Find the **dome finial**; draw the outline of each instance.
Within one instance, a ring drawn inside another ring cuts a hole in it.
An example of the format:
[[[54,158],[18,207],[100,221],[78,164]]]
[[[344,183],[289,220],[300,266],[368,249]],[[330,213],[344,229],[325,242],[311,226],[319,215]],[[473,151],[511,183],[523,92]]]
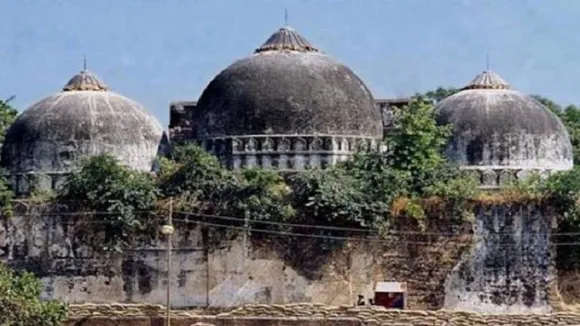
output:
[[[319,52],[319,50],[310,43],[296,31],[288,26],[284,26],[269,37],[264,44],[254,51],[254,53],[259,53],[269,51],[286,51],[309,52]]]
[[[288,11],[286,7],[285,7],[284,26],[287,27],[288,25]]]
[[[496,73],[488,69],[479,74],[466,86],[462,88],[462,90],[473,89],[509,89],[512,87]]]
[[[83,64],[84,70],[79,73],[71,78],[63,88],[63,91],[107,91],[109,90],[108,86],[97,77],[93,74],[88,71],[86,65],[86,57],[84,57]]]

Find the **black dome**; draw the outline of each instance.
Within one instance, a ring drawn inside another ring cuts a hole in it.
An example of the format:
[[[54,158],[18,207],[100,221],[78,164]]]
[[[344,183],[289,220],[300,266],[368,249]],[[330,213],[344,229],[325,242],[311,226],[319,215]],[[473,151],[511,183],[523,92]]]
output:
[[[565,170],[572,167],[572,149],[568,133],[559,118],[547,108],[530,96],[511,89],[508,83],[491,71],[485,71],[459,92],[443,100],[436,105],[439,111],[439,124],[453,124],[453,134],[446,153],[452,161],[463,166],[505,167],[527,169]]]
[[[375,107],[372,95],[361,79],[348,68],[330,57],[322,53],[292,29],[285,27],[270,37],[252,56],[239,60],[224,70],[210,82],[199,99],[193,120],[197,123],[197,138],[201,139],[214,137],[236,135],[277,134],[322,134],[367,136],[380,138],[382,134],[381,112]]]

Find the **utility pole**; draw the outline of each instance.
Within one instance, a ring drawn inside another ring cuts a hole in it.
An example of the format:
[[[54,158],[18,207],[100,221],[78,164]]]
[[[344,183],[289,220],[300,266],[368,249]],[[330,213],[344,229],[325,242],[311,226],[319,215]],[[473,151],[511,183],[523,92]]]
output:
[[[242,271],[243,275],[246,275],[246,260],[248,256],[248,249],[249,247],[248,242],[250,234],[250,213],[248,209],[246,209],[244,213],[244,222],[243,243],[243,262],[241,268],[243,269]]]
[[[167,270],[166,307],[166,326],[170,326],[170,316],[171,294],[171,263],[172,241],[172,235],[174,231],[174,228],[172,224],[173,204],[173,200],[170,196],[169,203],[169,212],[167,224],[162,226],[161,233],[167,236]]]

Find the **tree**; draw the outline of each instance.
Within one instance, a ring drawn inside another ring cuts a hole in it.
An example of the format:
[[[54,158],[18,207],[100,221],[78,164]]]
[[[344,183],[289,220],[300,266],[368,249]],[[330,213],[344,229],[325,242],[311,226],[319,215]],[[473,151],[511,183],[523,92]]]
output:
[[[3,170],[0,168],[0,214],[3,216],[12,216],[12,201],[14,197],[14,192],[11,190],[10,185]]]
[[[0,100],[0,144],[4,142],[5,136],[7,131],[10,126],[15,121],[18,114],[18,111],[9,104],[10,100],[14,97],[12,97],[7,100]]]
[[[532,99],[533,98],[545,106],[551,111],[557,115],[559,116],[562,112],[562,107],[553,101],[545,97],[538,95],[532,95]]]
[[[77,201],[82,208],[92,211],[96,220],[102,222],[105,234],[105,249],[121,250],[122,246],[129,245],[134,239],[134,235],[146,233],[155,234],[156,220],[151,220],[148,212],[154,208],[156,204],[158,191],[155,183],[149,174],[132,170],[120,164],[118,160],[108,155],[89,157],[84,161],[79,169],[72,172],[64,186],[59,191],[58,198],[69,201]],[[100,224],[95,224],[96,228]]]
[[[294,194],[294,204],[300,211],[300,223],[339,226],[375,228],[383,225],[388,219],[388,213],[390,201],[375,201],[365,185],[365,180],[357,177],[345,169],[338,168],[326,170],[316,170],[295,175],[291,180],[291,184]]]
[[[159,181],[163,196],[178,197],[181,208],[202,214],[210,214],[243,217],[249,220],[260,220],[283,221],[291,218],[295,213],[290,201],[291,191],[280,174],[274,171],[255,169],[245,169],[241,171],[230,171],[223,167],[215,156],[208,153],[198,146],[193,144],[187,144],[175,148],[174,161],[161,160],[161,169],[159,175]]]
[[[418,97],[421,97],[432,101],[436,103],[442,100],[447,97],[452,95],[460,91],[459,89],[455,88],[449,88],[439,87],[433,91],[429,91],[423,94],[419,94]]]
[[[247,217],[252,220],[288,221],[295,216],[295,210],[291,203],[291,199],[292,191],[283,178],[278,172],[258,169],[247,169],[242,171],[239,177],[240,181],[240,186],[235,198],[232,198],[232,205],[236,211],[235,214]]]
[[[417,95],[406,107],[394,108],[394,119],[393,128],[385,139],[386,151],[382,153],[376,152],[363,152],[355,155],[347,162],[336,167],[344,170],[357,181],[351,185],[344,180],[340,181],[346,186],[356,186],[362,195],[357,198],[365,201],[366,215],[373,216],[367,212],[373,212],[377,207],[370,208],[370,204],[379,203],[386,203],[387,207],[400,206],[396,201],[404,206],[390,211],[390,215],[396,215],[400,212],[417,219],[425,217],[421,201],[427,197],[434,196],[445,198],[449,204],[449,208],[459,211],[464,208],[467,198],[475,194],[477,184],[474,180],[456,166],[449,164],[443,152],[451,133],[451,126],[441,126],[436,122],[437,112],[431,100]],[[332,190],[328,191],[335,196],[348,190],[345,189]],[[376,226],[379,219],[375,218],[373,224]],[[384,214],[380,209],[377,214]],[[356,211],[350,215],[356,216]],[[351,203],[356,202],[352,198]],[[444,91],[440,89],[439,94]]]
[[[39,297],[41,293],[41,282],[30,273],[17,274],[2,264],[0,264],[0,325],[13,326],[26,326],[30,325],[41,326],[61,326],[67,316],[68,307],[64,304],[55,300],[47,301],[41,301]]]
[[[549,109],[561,119],[567,130],[572,144],[573,150],[574,164],[580,164],[580,108],[574,105],[569,105],[564,108],[555,102],[545,97],[538,95],[531,96]]]
[[[580,108],[574,105],[570,105],[565,108],[560,114],[560,118],[561,118],[568,131],[573,149],[574,164],[580,164]]]
[[[160,172],[159,186],[164,197],[180,197],[184,209],[196,210],[201,213],[208,214],[224,213],[231,208],[230,201],[235,195],[239,188],[239,183],[233,172],[224,168],[216,157],[208,153],[198,146],[193,144],[187,144],[174,149],[174,163],[164,163]]]
[[[407,106],[400,108],[394,108],[394,114],[395,120],[394,127],[387,137],[386,142],[388,153],[388,163],[395,168],[402,171],[408,171],[415,177],[421,177],[428,173],[430,173],[439,167],[445,162],[445,158],[442,152],[451,134],[451,130],[450,126],[441,126],[437,124],[436,119],[437,113],[433,105],[423,98],[415,98]]]

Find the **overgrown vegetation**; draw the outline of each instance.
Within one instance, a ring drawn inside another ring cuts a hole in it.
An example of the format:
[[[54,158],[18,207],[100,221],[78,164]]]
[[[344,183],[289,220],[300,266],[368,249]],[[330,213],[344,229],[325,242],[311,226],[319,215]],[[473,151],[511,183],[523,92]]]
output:
[[[16,118],[18,113],[16,109],[9,104],[14,97],[10,97],[9,99],[5,100],[0,100],[0,145],[4,141],[6,133],[10,125],[14,122]],[[8,182],[5,176],[5,172],[0,168],[0,212],[4,216],[10,216],[12,213],[12,206],[13,192],[10,190]]]
[[[84,211],[86,227],[81,231],[93,237],[102,234],[100,250],[122,250],[138,241],[147,241],[157,237],[159,227],[166,217],[168,197],[173,199],[174,211],[179,218],[209,223],[263,230],[296,231],[280,223],[327,225],[385,231],[402,217],[414,220],[418,226],[422,226],[427,215],[424,198],[434,196],[452,202],[453,209],[460,209],[463,203],[475,190],[475,184],[458,169],[448,164],[441,153],[449,134],[449,127],[435,124],[435,111],[428,99],[419,97],[407,107],[395,111],[396,122],[391,136],[386,142],[387,152],[362,151],[349,160],[330,169],[309,171],[292,175],[282,175],[275,171],[251,169],[240,171],[231,171],[224,168],[216,157],[191,144],[175,148],[171,159],[160,158],[156,175],[134,171],[124,166],[111,156],[97,156],[86,159],[56,194],[35,194],[34,198],[54,203],[60,208],[75,212]],[[10,201],[10,191],[0,187],[0,200],[7,208]],[[344,232],[332,231],[333,235],[345,235]]]
[[[450,135],[450,126],[441,126],[436,123],[436,112],[432,103],[457,92],[457,89],[440,88],[414,98],[408,106],[393,110],[394,126],[385,142],[386,152],[361,151],[350,159],[329,169],[307,171],[291,175],[282,175],[274,171],[256,170],[231,171],[224,168],[216,158],[193,144],[174,148],[172,159],[160,158],[156,176],[130,170],[108,155],[90,158],[77,170],[54,198],[43,196],[68,207],[75,205],[92,213],[89,232],[101,232],[107,236],[102,240],[107,249],[121,250],[146,236],[156,237],[159,226],[166,217],[167,210],[159,209],[160,203],[166,204],[169,197],[173,199],[174,211],[179,218],[205,223],[265,230],[293,232],[305,231],[299,228],[290,228],[282,223],[323,225],[374,230],[382,233],[405,221],[420,230],[428,225],[431,216],[453,218],[459,223],[471,219],[469,201],[482,195],[478,194],[475,181],[444,158],[443,149]],[[577,204],[580,191],[580,172],[574,171],[556,174],[547,179],[532,178],[524,183],[517,184],[494,197],[509,196],[517,193],[553,201],[555,205],[566,218],[562,224],[567,230],[580,229]],[[564,110],[549,100],[537,97],[541,102],[547,105],[562,118],[572,137],[575,149],[578,145],[575,134],[580,134],[580,111],[572,106]],[[10,193],[0,188],[0,200],[4,208],[10,201]],[[346,235],[345,232],[319,230],[320,234]]]
[[[326,170],[314,170],[291,175],[281,175],[275,171],[257,170],[229,171],[222,166],[217,158],[191,144],[176,148],[171,159],[160,158],[157,176],[130,170],[109,156],[92,157],[85,162],[79,170],[75,171],[54,199],[61,202],[78,202],[79,207],[93,212],[91,232],[105,231],[105,249],[121,250],[147,234],[157,237],[156,231],[166,214],[158,210],[157,204],[173,197],[175,213],[188,212],[185,218],[200,222],[247,227],[256,229],[293,231],[277,223],[310,224],[388,231],[393,225],[404,220],[423,230],[429,222],[430,210],[438,206],[437,214],[446,214],[460,222],[470,217],[467,203],[476,193],[475,181],[459,169],[449,164],[442,153],[450,133],[450,127],[436,124],[436,112],[431,102],[456,91],[439,89],[424,96],[417,96],[408,106],[396,109],[393,113],[395,123],[389,137],[385,141],[386,152],[361,151],[349,160]]]
[[[166,217],[168,199],[172,198],[175,217],[207,225],[220,225],[259,231],[281,231],[291,234],[311,233],[340,237],[348,235],[345,230],[315,229],[290,225],[309,225],[354,228],[384,234],[404,223],[406,228],[426,229],[432,218],[454,218],[458,225],[471,219],[469,201],[487,196],[548,201],[562,217],[557,233],[567,233],[554,241],[574,243],[580,233],[580,168],[554,174],[547,178],[533,177],[513,185],[494,195],[478,193],[475,180],[445,159],[443,149],[450,135],[450,127],[437,125],[436,112],[432,104],[458,91],[454,89],[438,89],[416,97],[407,107],[393,109],[394,126],[385,142],[385,151],[361,151],[347,161],[325,170],[312,170],[290,175],[283,175],[275,171],[251,169],[240,171],[231,171],[224,168],[216,158],[192,144],[175,148],[171,159],[159,158],[159,170],[155,175],[134,171],[122,165],[113,157],[106,155],[88,158],[70,176],[62,188],[56,194],[34,193],[35,198],[63,206],[70,211],[86,211],[86,228],[80,232],[89,235],[103,234],[102,249],[120,251],[140,241],[149,241],[158,236],[160,227]],[[66,306],[54,301],[44,302],[39,300],[40,284],[31,274],[17,274],[0,265],[0,325],[58,325],[66,316]],[[328,237],[306,243],[283,236],[280,245],[288,252],[300,253],[302,261],[315,266],[323,253],[332,251],[341,242]],[[574,106],[563,108],[546,98],[536,97],[562,119],[572,139],[575,163],[580,162],[580,109]],[[575,246],[558,248],[559,268],[580,267],[580,250]],[[4,137],[7,128],[14,120],[17,112],[4,101],[0,101],[0,141]],[[5,178],[0,177],[0,206],[5,217],[12,212],[11,204],[13,197]],[[304,245],[315,246],[317,250],[305,250]],[[211,227],[215,231],[228,229]]]
[[[90,158],[86,160],[80,169],[73,172],[59,193],[57,199],[68,203],[67,207],[76,210],[87,210],[92,213],[95,218],[88,233],[103,230],[105,236],[103,240],[104,249],[121,250],[123,246],[130,244],[141,234],[156,234],[158,225],[156,215],[151,213],[156,204],[159,191],[153,179],[149,174],[133,171],[122,165],[111,156],[105,155]]]
[[[15,108],[10,105],[10,101],[15,97],[11,97],[6,100],[0,100],[0,144],[4,141],[6,133],[8,129],[16,119],[18,112]]]
[[[0,325],[11,326],[61,326],[67,316],[68,309],[66,305],[57,301],[43,301],[39,299],[41,292],[41,282],[30,273],[26,273],[18,274],[0,263]]]
[[[580,164],[580,107],[574,105],[570,105],[563,107],[549,99],[538,95],[533,95],[534,98],[547,107],[561,119],[569,134],[573,149],[574,163],[576,165]]]

